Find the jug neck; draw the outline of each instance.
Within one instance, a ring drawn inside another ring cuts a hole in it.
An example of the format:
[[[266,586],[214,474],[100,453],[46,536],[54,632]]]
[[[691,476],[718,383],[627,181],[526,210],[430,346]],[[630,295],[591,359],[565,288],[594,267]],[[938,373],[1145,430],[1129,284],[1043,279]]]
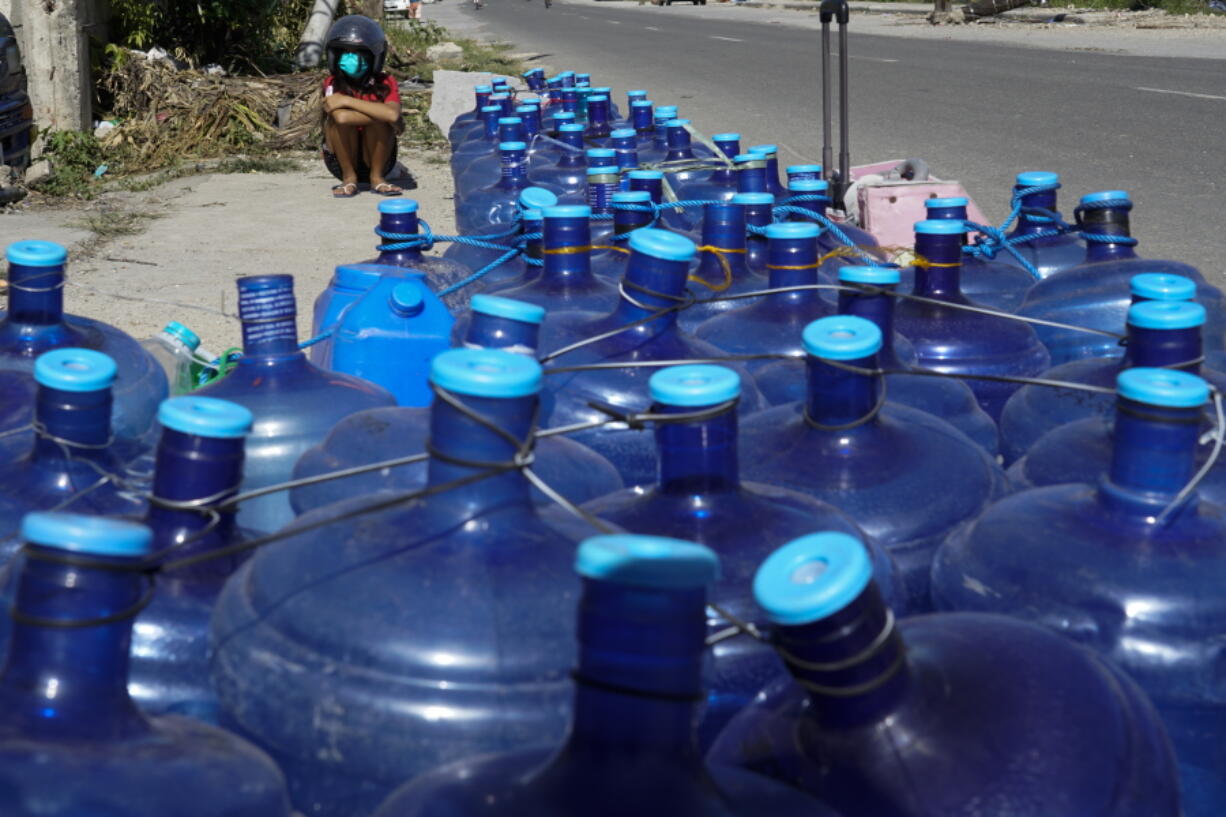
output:
[[[1202,331],[1200,327],[1180,329],[1154,329],[1128,325],[1128,342],[1124,367],[1153,367],[1158,368],[1178,365],[1180,369],[1196,374],[1200,372],[1200,363],[1203,353]]]
[[[544,280],[557,286],[578,286],[594,281],[591,269],[591,238],[590,219],[584,216],[569,216],[544,219]]]
[[[500,349],[513,353],[535,356],[539,342],[540,324],[474,311],[463,342],[467,348]]]
[[[640,320],[681,302],[688,273],[688,262],[663,259],[632,250],[628,260],[623,285],[626,292],[621,294],[614,315],[616,322],[623,324]],[[635,328],[636,332],[652,335],[658,334],[674,326],[677,320],[677,311],[673,310]]]
[[[837,367],[809,354],[806,358],[806,412],[808,420],[821,426],[832,427],[843,426],[863,420],[876,408],[880,395],[879,378]],[[864,358],[844,361],[838,363],[873,370],[878,365],[876,355]],[[860,429],[872,425],[874,421],[869,421],[856,427]],[[837,432],[845,434],[857,429],[849,429]]]
[[[279,357],[302,357],[298,348],[296,322],[296,306],[292,277],[288,275],[267,275],[239,279],[239,312],[242,329],[244,349],[244,360]]]
[[[739,280],[750,274],[746,265],[747,244],[746,231],[746,213],[743,205],[729,203],[705,204],[703,211],[702,242],[704,247],[714,248],[701,251],[695,274],[707,281],[720,281],[725,277],[724,262],[731,269],[733,280]]]
[[[528,186],[526,173],[527,167],[526,151],[524,149],[506,150],[500,150],[500,178],[498,184],[499,189],[511,191],[519,191]]]
[[[960,234],[931,234],[921,233],[916,235],[915,251],[925,262],[914,267],[914,294],[928,297],[944,299],[961,297],[960,283],[962,247]]]
[[[768,238],[768,254],[767,267],[769,275],[769,287],[774,288],[814,285],[818,283],[818,250],[816,238]],[[799,304],[811,304],[821,300],[817,290],[810,289],[776,294],[769,296],[775,301]]]
[[[1096,237],[1086,239],[1086,262],[1097,262],[1136,258],[1135,241],[1131,240],[1130,219],[1131,204],[1123,206],[1078,211],[1079,220],[1086,232]],[[1109,238],[1118,238],[1124,240],[1114,242]]]
[[[883,368],[900,368],[900,363],[895,352],[893,327],[894,321],[895,299],[891,294],[847,289],[839,290],[838,301],[838,313],[848,315],[852,315],[870,320],[882,331],[882,345],[878,355],[879,365]],[[878,288],[892,293],[897,288],[893,285],[879,285]],[[853,287],[856,285],[840,282],[842,287]]]
[[[668,151],[665,158],[669,161],[684,160],[690,160],[695,158],[692,147],[691,133],[684,127],[675,126],[666,128],[666,140]]]
[[[819,621],[797,626],[777,626],[774,637],[791,675],[806,691],[810,704],[806,713],[825,728],[855,728],[886,718],[899,703],[909,684],[909,671],[903,641],[875,584],[870,583],[860,595],[845,608]]]
[[[587,176],[587,203],[593,214],[610,214],[614,212],[613,203],[613,195],[620,191],[620,177],[615,167],[598,168],[599,172],[589,172]]]
[[[588,123],[587,132],[589,136],[596,138],[605,138],[611,133],[609,102],[607,98],[594,100],[589,99],[588,112]]]
[[[380,213],[380,232],[401,235],[417,235],[419,231],[418,213],[416,211],[399,213]],[[376,263],[398,266],[410,266],[421,262],[423,257],[419,248],[413,248],[381,251]],[[403,239],[384,239],[385,243],[390,244],[400,243]]]
[[[769,192],[767,184],[765,161],[758,159],[739,163],[735,170],[738,192]]]
[[[558,167],[571,168],[587,168],[587,163],[583,133],[581,129],[568,129],[559,131],[558,140],[572,149],[568,150],[563,150],[557,163]]]
[[[431,405],[429,449],[432,455],[428,463],[427,485],[434,487],[487,472],[491,463],[509,463],[517,456],[518,448],[500,434],[479,423],[437,396]],[[466,512],[479,513],[502,506],[530,504],[528,482],[518,470],[509,470],[438,494],[433,499],[459,503]],[[454,399],[508,433],[517,441],[525,440],[534,428],[538,402],[536,395],[517,398],[486,398],[455,394]]]
[[[543,261],[543,231],[544,227],[543,218],[539,217],[539,210],[537,217],[531,218],[525,217],[521,223],[520,235],[533,235],[537,237],[525,241],[524,257]]]
[[[13,323],[40,326],[49,326],[61,323],[63,318],[63,290],[65,279],[65,266],[61,264],[50,266],[31,266],[10,262],[8,266],[8,313],[5,319]]]
[[[1020,198],[1022,209],[1012,235],[1031,235],[1049,230],[1054,226],[1047,216],[1033,211],[1037,209],[1051,212],[1059,217],[1057,209],[1057,189],[1049,189],[1031,193]],[[1024,188],[1014,187],[1015,193]]]
[[[121,568],[130,562],[89,557],[89,561],[113,561],[118,569],[72,566],[39,558],[59,559],[69,555],[62,551],[30,545],[18,578],[7,661],[0,677],[8,722],[20,724],[23,732],[35,738],[104,740],[131,737],[145,732],[149,727],[128,694],[127,685],[133,616],[109,623],[90,626],[50,626],[39,621],[85,622],[120,614],[135,607],[148,589],[144,574]]]
[[[632,116],[631,126],[640,134],[648,134],[653,131],[654,121],[654,117],[653,106],[649,104],[632,104],[631,108]]]
[[[737,443],[737,419],[735,409],[729,409],[716,416],[701,420],[658,424],[655,430],[659,464],[659,485],[662,492],[667,494],[692,496],[733,491],[739,486]],[[713,407],[682,407],[657,404],[653,410],[662,414],[686,414],[704,411]]]
[[[653,204],[657,205],[661,204],[663,197],[663,187],[662,176],[654,176],[648,177],[630,175],[630,191],[645,191],[649,193]]]
[[[1196,454],[1201,428],[1201,408],[1174,408],[1153,406],[1121,397],[1117,400],[1113,436],[1114,445],[1110,470],[1099,492],[1101,501],[1110,509],[1128,516],[1150,518],[1167,505],[1189,482],[1196,470]],[[1186,506],[1195,507],[1195,498]]]
[[[645,210],[635,209],[627,209],[621,205],[614,207],[614,234],[618,236],[626,235],[636,229],[650,225],[653,220],[653,214]],[[642,203],[634,203],[638,205]]]
[[[112,392],[110,388],[84,392],[66,391],[39,384],[37,390],[35,417],[44,432],[37,436],[33,455],[38,458],[64,458],[63,445],[82,447],[72,449],[72,456],[90,459],[107,445],[111,438]]]

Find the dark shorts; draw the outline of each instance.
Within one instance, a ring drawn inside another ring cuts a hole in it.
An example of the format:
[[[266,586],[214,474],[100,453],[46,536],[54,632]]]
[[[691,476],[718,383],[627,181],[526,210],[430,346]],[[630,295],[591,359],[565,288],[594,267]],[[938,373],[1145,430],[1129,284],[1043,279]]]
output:
[[[334,153],[330,151],[325,142],[321,142],[321,152],[326,167],[335,178],[342,179],[342,173],[340,165]],[[359,183],[370,183],[370,169],[361,153],[361,146],[359,141],[359,153],[357,170]],[[383,171],[383,177],[388,176],[397,164],[398,150],[398,142],[394,140],[391,153]]]

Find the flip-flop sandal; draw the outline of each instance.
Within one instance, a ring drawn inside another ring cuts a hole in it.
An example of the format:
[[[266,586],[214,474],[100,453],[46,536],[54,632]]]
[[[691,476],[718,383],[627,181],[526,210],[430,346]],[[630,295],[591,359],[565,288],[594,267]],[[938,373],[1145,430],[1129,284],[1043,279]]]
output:
[[[385,182],[371,188],[371,191],[379,195],[391,197],[402,195],[403,189],[396,185]]]
[[[358,191],[358,185],[354,183],[337,184],[331,188],[332,192],[334,198],[351,198],[357,195]]]

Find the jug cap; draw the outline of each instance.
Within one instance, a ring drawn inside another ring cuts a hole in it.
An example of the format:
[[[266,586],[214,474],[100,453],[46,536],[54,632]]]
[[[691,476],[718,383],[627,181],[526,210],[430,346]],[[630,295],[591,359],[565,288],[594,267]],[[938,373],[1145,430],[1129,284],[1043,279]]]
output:
[[[518,201],[521,208],[526,209],[541,209],[556,205],[558,202],[557,196],[552,192],[544,188],[538,187],[529,187],[520,192]]]
[[[492,85],[478,85],[474,87],[474,92],[479,93],[492,93],[493,90]]]
[[[778,146],[773,144],[761,144],[748,147],[747,153],[754,154],[768,155],[777,153],[778,149]]]
[[[631,138],[636,136],[636,131],[631,128],[619,128],[613,130],[610,135],[611,137],[616,139]]]
[[[472,297],[470,305],[473,312],[533,324],[541,324],[546,314],[546,309],[538,305],[499,296],[482,294],[477,294]]]
[[[698,588],[709,584],[719,578],[720,566],[718,555],[703,545],[668,537],[630,534],[611,534],[588,538],[579,545],[575,562],[575,572],[586,578],[645,588]]]
[[[964,207],[968,206],[969,202],[967,197],[954,196],[956,197],[938,197],[930,198],[925,201],[925,207],[928,209],[941,208]]]
[[[752,162],[765,162],[765,156],[760,153],[745,152],[734,156],[733,161],[737,163]]]
[[[665,123],[665,126],[669,128],[684,128],[692,123],[689,119],[674,119]]]
[[[619,171],[615,164],[602,164],[594,167],[589,167],[586,171],[585,175],[589,177],[596,176],[618,176]]]
[[[814,239],[820,234],[820,228],[815,224],[807,222],[778,222],[765,226],[765,236],[769,239]]]
[[[537,106],[533,104],[522,104],[515,107],[515,112],[520,114],[533,113],[537,110]]]
[[[117,365],[111,357],[98,351],[80,348],[61,348],[44,353],[35,360],[34,377],[37,383],[43,386],[67,392],[92,392],[110,388],[114,382],[117,372]]]
[[[861,595],[872,579],[873,569],[865,546],[853,536],[840,532],[817,532],[794,540],[771,553],[756,571],[753,584],[754,598],[772,622],[783,625],[803,625],[823,619],[840,611]]]
[[[577,132],[581,133],[585,130],[585,126],[581,124],[573,122],[564,122],[558,126],[558,132],[572,133]]]
[[[586,219],[591,217],[591,208],[587,205],[575,205],[559,205],[543,208],[542,211],[544,219],[575,218],[582,218]]]
[[[22,240],[9,245],[6,250],[6,257],[9,263],[32,267],[51,267],[63,265],[67,258],[67,250],[60,244],[54,242],[41,240]]]
[[[1080,202],[1083,205],[1093,204],[1104,201],[1112,201],[1121,200],[1131,203],[1130,197],[1127,191],[1121,190],[1110,190],[1091,193],[1081,197]]]
[[[57,512],[32,512],[22,519],[21,536],[26,542],[76,553],[101,556],[128,557],[144,556],[151,552],[152,532],[146,525],[124,520],[81,514]]]
[[[227,400],[193,395],[185,395],[166,399],[159,406],[157,418],[162,427],[190,435],[222,439],[242,438],[251,431],[253,424],[253,413],[245,407]]]
[[[490,349],[449,349],[435,356],[432,361],[430,379],[435,385],[453,392],[475,397],[502,398],[516,398],[534,395],[541,391],[542,371],[538,362],[524,355]]]
[[[875,266],[853,266],[849,265],[839,269],[838,277],[840,281],[884,286],[899,284],[901,279],[900,270],[896,268]]]
[[[497,121],[499,125],[509,125],[522,124],[523,121],[521,117],[515,116],[505,116],[503,117],[499,117]]]
[[[418,284],[412,281],[404,281],[394,286],[389,297],[389,304],[392,310],[401,317],[411,317],[423,311],[425,304],[421,288]]]
[[[1028,171],[1017,174],[1016,179],[1016,186],[1024,188],[1042,186],[1058,185],[1060,182],[1060,177],[1058,173],[1045,171]]]
[[[739,397],[741,392],[740,376],[734,371],[724,366],[708,364],[689,364],[667,367],[653,374],[649,381],[650,396],[655,403],[679,407],[700,407],[717,405]]]
[[[172,335],[186,345],[190,350],[194,351],[201,345],[201,339],[195,332],[183,324],[177,321],[171,321],[164,327],[163,332]]]
[[[419,205],[416,200],[407,198],[391,198],[380,201],[378,205],[378,210],[380,213],[393,214],[414,213],[418,211]]]
[[[615,150],[608,148],[590,148],[585,151],[586,156],[589,158],[604,158],[615,159],[617,154]]]
[[[636,99],[631,103],[632,107],[649,107],[653,105],[652,101],[648,99]]]
[[[521,151],[526,150],[527,146],[525,142],[521,141],[508,141],[499,143],[499,151],[506,152]]]
[[[821,173],[823,169],[822,165],[818,164],[799,164],[786,167],[786,173],[790,174],[797,173]]]
[[[964,223],[961,219],[926,219],[915,223],[914,228],[915,234],[928,235],[961,235],[968,231]]]
[[[629,245],[631,250],[664,260],[673,261],[690,261],[696,253],[696,247],[690,239],[672,232],[651,228],[641,228],[630,233]]]
[[[775,198],[773,194],[764,192],[741,192],[734,194],[731,200],[732,204],[751,205],[774,204]]]
[[[649,91],[638,89],[634,89],[626,92],[628,98],[645,98]]]
[[[613,194],[612,199],[613,203],[646,203],[651,201],[651,195],[649,191],[618,191]]]
[[[1129,306],[1127,323],[1131,326],[1145,329],[1164,330],[1175,330],[1195,328],[1204,325],[1207,313],[1202,305],[1189,301],[1144,301]]]
[[[816,357],[842,361],[862,359],[877,353],[882,347],[882,332],[872,321],[854,315],[836,315],[819,319],[807,325],[801,336],[806,352]]]
[[[589,104],[599,102],[609,102],[609,97],[604,94],[595,93],[593,88],[593,92],[588,98]]]
[[[829,182],[819,179],[789,179],[787,189],[791,192],[826,192],[829,188]]]
[[[1132,295],[1154,301],[1185,301],[1194,299],[1196,295],[1196,285],[1193,280],[1184,276],[1165,273],[1141,273],[1130,278],[1130,290]]]
[[[631,170],[627,176],[631,179],[641,179],[654,180],[663,178],[663,172],[658,170]]]
[[[727,133],[723,133],[712,135],[712,141],[719,142],[723,142],[738,141],[742,138],[740,133],[729,132]]]
[[[561,120],[564,122],[573,123],[576,117],[574,112],[568,111],[558,111],[551,114],[551,118],[555,121]]]
[[[1120,396],[1133,401],[1155,406],[1174,408],[1193,408],[1201,406],[1208,401],[1210,393],[1209,387],[1205,380],[1188,372],[1164,368],[1134,367],[1120,372],[1117,377],[1117,389]]]

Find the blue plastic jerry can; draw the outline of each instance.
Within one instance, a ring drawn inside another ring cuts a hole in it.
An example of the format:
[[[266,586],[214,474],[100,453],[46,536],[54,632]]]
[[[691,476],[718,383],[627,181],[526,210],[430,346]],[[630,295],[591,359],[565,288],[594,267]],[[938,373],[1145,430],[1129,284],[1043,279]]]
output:
[[[423,275],[402,269],[398,276],[385,276],[341,312],[333,338],[332,370],[364,378],[391,391],[400,406],[424,406],[432,402],[428,379],[430,362],[434,356],[450,347],[450,336],[454,320],[446,306],[429,288]]]

